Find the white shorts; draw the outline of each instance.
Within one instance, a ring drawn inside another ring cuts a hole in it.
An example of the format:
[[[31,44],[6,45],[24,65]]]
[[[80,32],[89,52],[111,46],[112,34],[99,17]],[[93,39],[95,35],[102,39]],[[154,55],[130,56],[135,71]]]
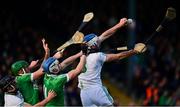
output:
[[[112,106],[113,104],[113,100],[112,98],[105,87],[103,86],[97,86],[99,87],[94,87],[85,89],[81,89],[81,93],[80,94],[83,107],[84,106]]]
[[[24,105],[24,100],[22,94],[18,91],[17,95],[13,95],[6,93],[5,92],[5,97],[4,95],[5,102],[4,106],[7,107],[13,106],[14,107],[23,107]]]

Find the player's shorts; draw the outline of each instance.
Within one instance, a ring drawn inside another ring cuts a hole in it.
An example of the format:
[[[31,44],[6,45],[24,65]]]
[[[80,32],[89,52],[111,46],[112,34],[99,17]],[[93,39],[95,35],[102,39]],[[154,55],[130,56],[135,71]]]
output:
[[[105,87],[103,86],[95,86],[91,88],[81,89],[81,93],[80,94],[83,107],[84,106],[112,106],[114,101],[113,100],[112,98]]]
[[[24,105],[24,101],[23,97],[19,91],[17,95],[13,95],[5,93],[4,99],[5,97],[5,102],[4,106],[7,107],[13,106],[14,107],[23,107]]]

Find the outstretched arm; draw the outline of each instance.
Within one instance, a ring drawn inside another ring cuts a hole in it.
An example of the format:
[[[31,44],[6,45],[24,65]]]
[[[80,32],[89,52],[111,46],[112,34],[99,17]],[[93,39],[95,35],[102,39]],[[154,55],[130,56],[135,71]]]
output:
[[[61,63],[60,64],[61,68],[63,69],[69,65],[82,55],[82,52],[80,52],[76,54],[72,56],[71,56],[66,59]]]
[[[109,54],[105,55],[108,56],[106,58],[106,62],[115,61],[113,60],[118,60],[131,56],[136,54],[145,52],[146,50],[146,45],[142,43],[137,43],[136,45],[135,43],[134,49],[128,51],[120,52],[122,53],[113,54]]]
[[[45,54],[43,62],[49,58],[50,54],[50,50],[47,43],[45,43],[45,39],[43,37],[42,41],[44,50],[45,50]]]
[[[69,73],[68,71],[68,75],[70,80],[74,78],[81,72],[84,67],[86,60],[86,56],[84,55],[82,55],[80,59],[80,61],[76,68],[75,69],[70,71]]]
[[[114,54],[106,54],[106,61],[104,62],[110,62],[111,61],[118,60],[131,56],[136,54],[137,52],[134,50],[128,50],[130,51],[125,51],[120,53]]]
[[[48,45],[49,44],[45,43],[45,39],[43,37],[42,41],[43,47],[45,51],[45,55],[42,63],[50,56],[50,48],[49,50]],[[43,69],[41,66],[37,71],[33,73],[33,80],[35,80],[41,77],[44,73],[43,74]],[[42,67],[42,64],[41,65]]]
[[[99,41],[100,43],[104,41],[106,39],[113,35],[117,30],[126,25],[127,21],[127,18],[124,18],[120,19],[119,23],[116,24],[116,25],[102,33],[99,37]]]

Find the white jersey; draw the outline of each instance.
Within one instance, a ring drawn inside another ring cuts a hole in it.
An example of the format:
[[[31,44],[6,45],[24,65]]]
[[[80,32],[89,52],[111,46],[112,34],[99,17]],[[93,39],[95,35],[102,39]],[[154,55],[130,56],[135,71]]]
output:
[[[5,102],[4,106],[6,107],[11,106],[18,107],[22,107],[24,104],[24,100],[22,95],[18,90],[17,95],[13,95],[6,93],[5,92],[4,100],[5,98]]]
[[[86,71],[80,74],[78,77],[79,82],[78,87],[82,89],[83,88],[87,88],[95,85],[99,85],[102,86],[101,75],[101,70],[104,63],[106,59],[106,55],[104,53],[100,52],[96,53],[92,53],[87,56],[86,61],[85,69]]]

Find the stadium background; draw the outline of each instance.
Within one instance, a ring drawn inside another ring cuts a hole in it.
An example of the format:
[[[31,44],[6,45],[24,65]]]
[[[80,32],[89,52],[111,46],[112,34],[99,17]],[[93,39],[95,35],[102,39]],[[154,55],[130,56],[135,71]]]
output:
[[[41,42],[42,37],[44,37],[48,43],[49,47],[52,51],[69,39],[77,29],[80,24],[84,14],[88,12],[94,12],[95,16],[94,18],[83,31],[84,35],[93,32],[99,35],[104,31],[112,26],[119,21],[119,19],[124,17],[131,18],[136,20],[136,30],[129,30],[127,27],[120,30],[112,37],[107,40],[102,44],[103,48],[115,48],[115,47],[127,45],[132,48],[133,44],[139,42],[143,42],[156,28],[160,23],[164,16],[167,8],[171,6],[175,7],[177,12],[177,17],[169,27],[152,40],[148,46],[148,50],[144,54],[138,55],[118,61],[110,63],[106,63],[103,67],[102,78],[115,100],[117,105],[143,105],[146,100],[148,94],[152,94],[150,90],[158,90],[157,94],[150,96],[153,100],[147,105],[180,105],[179,99],[180,95],[179,79],[180,73],[180,38],[178,14],[177,2],[174,0],[129,0],[51,0],[39,0],[35,1],[31,0],[23,1],[12,1],[8,0],[4,1],[0,1],[0,40],[1,44],[0,51],[0,78],[10,73],[10,66],[15,60],[24,59],[30,62],[30,61],[38,59],[42,57],[44,53]],[[66,101],[67,105],[81,105],[79,97],[79,91],[77,87],[77,81],[76,79],[67,84],[66,89]],[[3,105],[3,94],[1,91],[0,104]],[[73,50],[69,49],[66,54],[68,56],[74,52]]]

